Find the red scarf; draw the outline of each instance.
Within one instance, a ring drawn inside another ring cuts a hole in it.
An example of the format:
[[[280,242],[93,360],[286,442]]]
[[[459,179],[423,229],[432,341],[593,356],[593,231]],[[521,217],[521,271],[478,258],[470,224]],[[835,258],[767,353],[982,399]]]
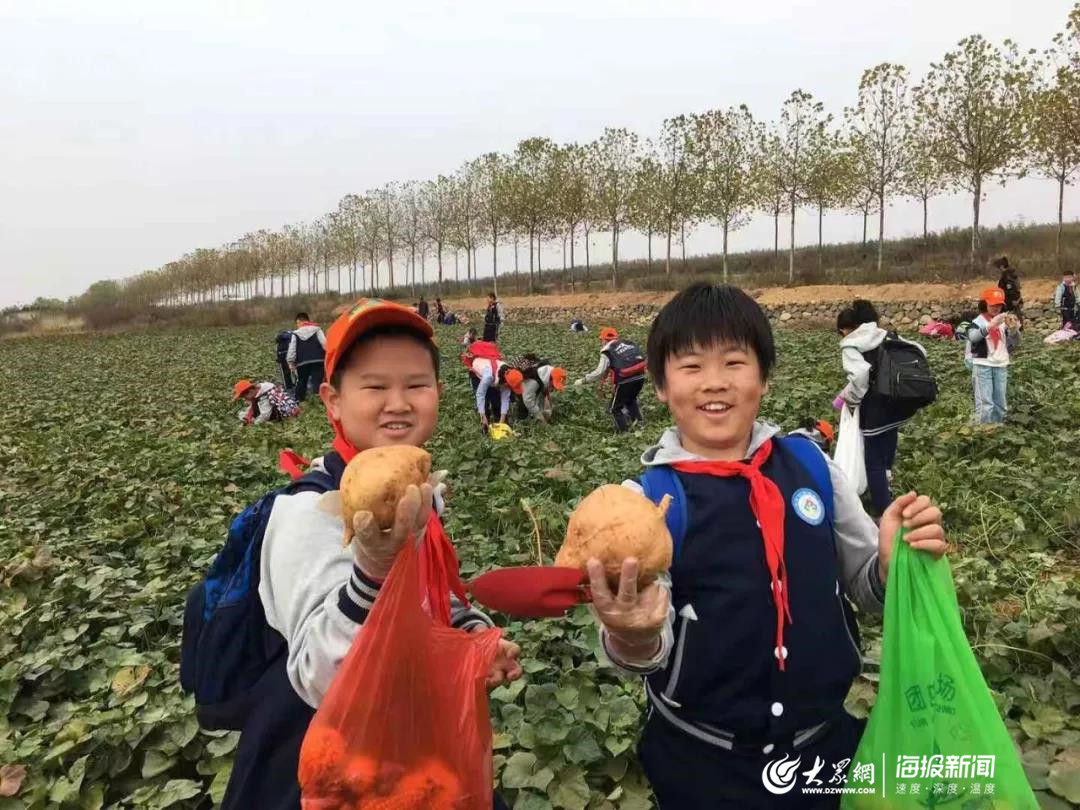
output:
[[[782,492],[775,482],[765,476],[760,469],[773,450],[773,443],[770,438],[754,454],[749,463],[738,461],[693,461],[677,462],[671,465],[674,469],[691,474],[706,474],[721,477],[743,476],[750,481],[750,507],[761,529],[776,612],[776,656],[781,672],[785,669],[783,638],[785,620],[792,622],[788,602],[788,583],[784,558],[784,528],[785,502]]]
[[[993,326],[988,329],[988,338],[992,350],[996,350],[1001,341],[1001,328],[997,326]]]
[[[450,595],[452,591],[464,605],[469,606],[464,585],[460,577],[458,558],[437,514],[433,508],[420,551],[421,577],[421,589],[425,591],[430,614],[436,620],[445,625],[450,625]],[[359,452],[344,436],[339,422],[331,420],[335,433],[333,448],[347,464]]]

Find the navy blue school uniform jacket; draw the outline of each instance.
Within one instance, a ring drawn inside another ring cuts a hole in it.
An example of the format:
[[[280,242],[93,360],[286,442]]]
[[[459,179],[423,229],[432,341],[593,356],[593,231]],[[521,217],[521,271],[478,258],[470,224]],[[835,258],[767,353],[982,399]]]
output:
[[[818,491],[812,475],[786,446],[776,442],[761,471],[778,485],[786,503],[784,556],[791,621],[785,625],[783,647],[776,647],[776,617],[762,536],[749,504],[749,480],[676,472],[686,496],[687,530],[670,572],[672,607],[657,656],[647,662],[623,662],[610,653],[604,633],[604,647],[613,663],[628,673],[644,676],[652,712],[703,744],[730,749],[730,739],[788,743],[807,730],[840,717],[845,697],[861,663],[848,597],[862,610],[881,613],[885,593],[878,574],[878,529],[839,468],[825,458],[833,490],[832,518],[799,508],[807,490]],[[678,430],[671,427],[641,458],[646,466],[702,459],[682,448]],[[778,436],[779,428],[759,421],[753,429],[748,458],[767,440]],[[636,480],[623,484],[642,492]]]

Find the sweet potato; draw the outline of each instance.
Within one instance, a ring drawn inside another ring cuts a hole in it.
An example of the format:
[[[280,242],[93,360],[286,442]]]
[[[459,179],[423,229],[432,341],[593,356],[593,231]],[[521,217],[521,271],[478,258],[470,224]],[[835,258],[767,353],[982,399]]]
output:
[[[342,476],[340,487],[341,508],[345,524],[345,544],[351,540],[353,519],[357,512],[370,511],[380,529],[386,531],[392,527],[397,506],[409,484],[420,486],[428,480],[431,469],[431,456],[425,451],[414,446],[397,445],[369,449],[357,454],[348,464]]]
[[[604,485],[595,490],[582,500],[569,519],[564,542],[555,559],[555,565],[584,569],[589,558],[595,557],[603,563],[609,582],[618,583],[623,562],[628,556],[637,558],[639,565],[639,586],[647,585],[671,566],[673,546],[665,520],[669,500],[666,496],[659,507],[642,495],[620,485]]]

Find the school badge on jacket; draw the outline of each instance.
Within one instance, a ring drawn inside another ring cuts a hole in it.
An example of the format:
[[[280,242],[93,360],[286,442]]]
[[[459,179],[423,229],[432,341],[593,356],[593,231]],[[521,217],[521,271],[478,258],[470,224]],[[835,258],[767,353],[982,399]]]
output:
[[[821,498],[816,491],[806,488],[799,488],[792,496],[792,505],[798,517],[808,524],[814,526],[820,525],[824,519],[825,515],[824,505]]]

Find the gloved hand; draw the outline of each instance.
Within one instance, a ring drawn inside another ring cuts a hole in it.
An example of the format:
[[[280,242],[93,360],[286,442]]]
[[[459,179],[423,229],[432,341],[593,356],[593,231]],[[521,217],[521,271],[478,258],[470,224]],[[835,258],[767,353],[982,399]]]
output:
[[[575,380],[573,384],[574,387],[579,387],[583,385],[584,385],[585,381],[583,378],[578,378],[580,379]]]
[[[838,395],[833,401],[832,404],[833,408],[837,410],[841,410],[844,406],[846,401],[844,399],[842,395]]]
[[[433,492],[431,483],[426,483],[421,486],[409,485],[397,506],[394,523],[389,530],[381,531],[371,512],[364,511],[357,512],[353,520],[352,550],[356,563],[367,576],[377,580],[385,579],[392,568],[397,555],[411,536],[417,544],[421,544],[432,510]]]

